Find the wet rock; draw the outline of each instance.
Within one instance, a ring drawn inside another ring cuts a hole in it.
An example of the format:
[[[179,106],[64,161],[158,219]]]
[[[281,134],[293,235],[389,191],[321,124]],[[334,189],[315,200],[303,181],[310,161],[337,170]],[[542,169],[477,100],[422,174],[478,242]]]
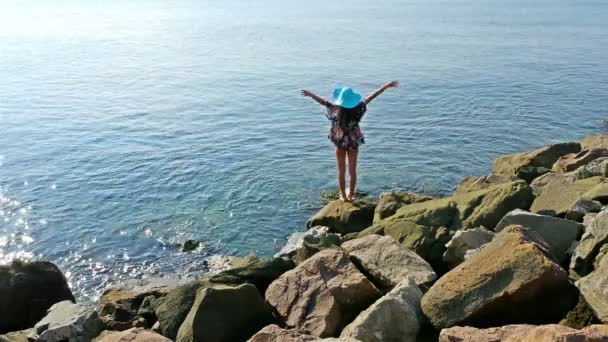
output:
[[[604,134],[592,134],[588,135],[580,142],[582,149],[604,148],[608,148],[608,135]]]
[[[591,200],[583,199],[579,199],[565,214],[566,219],[578,222],[582,222],[586,214],[591,213],[596,213],[600,212],[602,208],[602,204],[600,202]]]
[[[53,305],[48,311],[48,314],[40,321],[36,324],[30,333],[29,338],[38,342],[60,342],[64,341],[87,342],[101,333],[103,329],[103,325],[94,307],[90,305],[76,304],[70,301],[63,301]]]
[[[571,153],[578,153],[581,149],[581,145],[578,143],[570,142],[546,146],[530,152],[520,153],[510,155],[502,156],[496,159],[493,164],[493,174],[499,176],[511,177],[516,176],[521,169],[525,167],[536,167],[551,168],[556,161],[562,156]]]
[[[260,259],[254,262],[241,267],[227,270],[213,276],[209,279],[210,283],[233,285],[239,285],[247,283],[254,285],[263,296],[270,283],[276,279],[282,274],[295,267],[292,260],[280,258],[273,258],[271,259]]]
[[[593,271],[593,264],[603,245],[608,244],[608,211],[603,211],[598,214],[586,228],[585,232],[582,237],[580,242],[577,246],[572,257],[570,265],[570,275],[574,280],[585,276]]]
[[[516,323],[527,323],[540,324],[557,321],[565,315],[567,311],[575,305],[577,296],[576,290],[568,280],[568,274],[556,263],[548,257],[548,248],[540,236],[533,231],[519,226],[511,226],[500,232],[494,239],[476,254],[440,278],[422,298],[422,310],[436,328],[441,329],[461,324],[482,327]]]
[[[372,224],[375,206],[375,204],[366,201],[346,202],[340,200],[336,200],[329,203],[324,207],[307,222],[307,227],[311,227],[320,225],[329,227],[333,232],[343,234],[354,232],[358,232],[366,228]]]
[[[11,264],[0,266],[0,334],[30,328],[46,315],[48,309],[54,304],[66,300],[74,301],[74,297],[68,286],[66,279],[57,266],[49,262],[41,261],[28,262],[15,260]]]
[[[179,286],[171,291],[165,296],[157,300],[155,307],[155,313],[157,317],[161,334],[166,337],[172,340],[176,338],[179,329],[189,312],[195,300],[197,291],[202,288],[208,287],[212,285],[207,279],[196,280]]]
[[[217,285],[200,289],[197,294],[196,299],[188,315],[180,327],[177,335],[176,342],[219,341],[245,341],[265,326],[274,323],[272,314],[255,286],[247,284],[236,286]]]
[[[195,240],[188,240],[186,241],[185,241],[182,247],[182,252],[190,252],[197,249],[200,245],[200,242]]]
[[[409,192],[386,192],[381,194],[378,203],[375,208],[373,223],[393,215],[398,209],[406,205],[427,201],[433,199],[433,197]]]
[[[479,329],[471,327],[455,327],[442,330],[439,341],[444,342],[464,341],[471,342],[548,342],[603,341],[608,338],[608,326],[602,325],[591,326],[581,330],[577,330],[559,325],[551,324],[549,325],[536,326],[530,325],[510,325],[501,327],[484,329]]]
[[[608,324],[608,256],[606,254],[599,263],[599,267],[590,274],[576,282],[582,296],[597,318],[603,323]]]
[[[608,157],[602,157],[594,160],[585,165],[580,167],[574,171],[569,173],[567,176],[575,180],[578,180],[597,176],[608,177]]]
[[[558,258],[560,262],[568,261],[568,251],[573,242],[584,232],[584,225],[571,221],[549,216],[535,214],[525,211],[517,209],[505,215],[498,225],[495,227],[495,231],[499,232],[505,228],[512,225],[520,225],[535,231],[539,234],[548,245],[551,253]]]
[[[560,173],[565,173],[569,172],[574,171],[580,167],[585,165],[596,159],[604,157],[608,157],[608,148],[593,148],[595,149],[585,150],[577,153],[573,153],[565,155],[559,158],[553,166],[553,171]]]
[[[132,328],[125,331],[120,332],[112,331],[104,331],[99,337],[94,340],[96,342],[171,342],[171,340],[152,331],[149,331],[142,328]]]
[[[248,342],[305,342],[320,341],[318,337],[301,333],[296,330],[292,329],[283,329],[276,325],[270,325],[265,327],[253,336]]]
[[[355,266],[349,259],[347,254],[341,251],[329,249],[318,253],[295,268],[282,275],[269,286],[266,292],[266,300],[285,323],[288,328],[295,328],[303,332],[313,335],[323,337],[337,336],[341,329],[378,298],[380,294],[374,286]]]
[[[417,285],[425,285],[435,280],[437,276],[429,264],[414,252],[399,244],[396,240],[391,237],[374,234],[346,242],[341,246],[349,255],[351,259],[370,279],[378,288],[387,290],[391,289],[401,282],[407,277],[411,277]]]
[[[602,177],[594,177],[576,181],[572,181],[564,177],[557,177],[549,181],[544,187],[541,194],[535,199],[530,209],[531,212],[547,215],[563,217],[584,194],[603,182]]]
[[[148,326],[155,323],[156,319],[152,305],[153,299],[162,297],[173,289],[187,281],[186,279],[172,278],[152,278],[143,280],[132,280],[112,286],[104,291],[99,301],[99,315],[106,329],[120,331],[132,328],[135,325],[141,324],[140,318],[144,318],[143,326]]]
[[[291,234],[288,238],[285,244],[278,253],[275,254],[275,257],[292,258],[295,254],[298,248],[302,247],[303,242],[305,237],[309,236],[318,237],[323,237],[333,233],[330,232],[330,228],[325,226],[314,226],[305,231],[298,231]]]
[[[422,297],[422,293],[413,278],[407,276],[392,290],[373,304],[367,309],[357,316],[355,320],[344,328],[340,336],[342,338],[352,338],[363,341],[373,342],[392,341],[397,342],[401,341],[406,342],[415,340],[424,318],[420,308],[420,302]]]
[[[452,268],[465,261],[467,254],[471,254],[473,250],[476,250],[488,243],[494,238],[495,233],[483,227],[476,228],[465,230],[458,230],[446,245],[446,251],[443,256],[443,260]]]
[[[597,324],[601,323],[597,318],[585,300],[581,295],[578,302],[575,307],[568,312],[564,319],[563,319],[558,323],[561,325],[576,329],[581,329],[585,327],[593,324]]]

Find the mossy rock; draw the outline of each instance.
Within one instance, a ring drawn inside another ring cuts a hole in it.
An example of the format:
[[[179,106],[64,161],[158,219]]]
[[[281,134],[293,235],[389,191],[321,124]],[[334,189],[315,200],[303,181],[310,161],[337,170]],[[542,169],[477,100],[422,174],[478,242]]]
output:
[[[581,295],[578,302],[574,308],[568,312],[564,319],[563,319],[558,323],[561,325],[576,329],[581,329],[590,325],[595,324],[602,324],[596,316]]]
[[[327,204],[328,203],[335,200],[339,200],[340,198],[340,193],[338,189],[334,189],[336,190],[326,190],[321,192],[320,197],[323,202]],[[358,189],[355,193],[355,198],[359,201],[364,201],[373,202],[373,200],[369,193],[364,191],[358,191]]]
[[[292,260],[280,258],[274,258],[270,259],[260,259],[244,265],[244,266],[227,270],[219,273],[213,276],[209,279],[210,283],[233,285],[239,285],[247,283],[254,285],[263,296],[270,283],[279,277],[279,276],[295,267]]]
[[[583,150],[587,150],[595,148],[608,148],[608,135],[606,134],[591,134],[582,139],[580,143]]]
[[[574,142],[567,142],[543,147],[530,152],[519,153],[510,155],[502,156],[494,160],[493,165],[493,174],[498,176],[511,177],[517,177],[522,169],[526,167],[539,167],[551,169],[554,163],[562,156],[571,153],[577,153],[581,151],[581,144]]]
[[[599,176],[573,181],[567,178],[559,177],[552,179],[545,185],[542,192],[534,201],[530,210],[535,213],[547,215],[563,217],[578,200],[586,196],[590,199],[600,198],[604,192],[604,187],[597,189],[597,192],[589,192],[593,189],[604,182],[604,178]]]
[[[434,199],[433,197],[409,192],[387,192],[381,194],[375,209],[373,223],[391,216],[396,213],[397,210],[404,206],[416,203],[428,201]]]
[[[375,204],[365,201],[346,202],[339,200],[335,200],[330,202],[325,206],[307,222],[307,227],[310,228],[316,226],[327,226],[333,232],[343,234],[358,232],[372,225],[375,206]]]
[[[582,197],[583,199],[592,200],[598,201],[603,204],[608,204],[608,183],[603,182],[595,186],[588,191],[583,194]]]

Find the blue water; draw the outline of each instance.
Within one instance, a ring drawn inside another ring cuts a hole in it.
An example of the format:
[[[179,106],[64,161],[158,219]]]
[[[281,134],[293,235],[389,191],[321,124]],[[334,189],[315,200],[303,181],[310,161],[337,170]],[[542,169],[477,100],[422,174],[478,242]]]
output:
[[[588,133],[602,131],[602,121],[608,113],[608,2],[600,0],[475,1],[471,0],[351,1],[151,1],[0,1],[0,259],[42,257],[57,263],[66,273],[79,298],[93,299],[108,282],[153,274],[194,274],[206,271],[208,255],[272,255],[293,231],[302,230],[306,219],[321,206],[319,192],[336,188],[332,145],[326,139],[328,124],[320,107],[297,93],[303,87],[327,96],[336,84],[351,85],[365,94],[388,80],[399,79],[403,87],[388,92],[371,105],[362,124],[367,139],[360,156],[360,189],[374,194],[393,188],[440,194],[449,192],[463,176],[488,174],[492,157],[559,141],[578,139]],[[204,246],[194,254],[182,254],[176,245],[190,237],[204,241]]]

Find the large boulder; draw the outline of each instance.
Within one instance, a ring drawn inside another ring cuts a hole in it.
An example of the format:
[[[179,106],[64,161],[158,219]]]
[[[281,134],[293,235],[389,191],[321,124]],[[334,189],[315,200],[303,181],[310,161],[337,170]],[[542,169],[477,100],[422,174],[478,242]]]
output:
[[[389,236],[383,236],[372,234],[367,236],[345,242],[342,247],[349,255],[352,261],[360,267],[368,276],[377,287],[381,289],[390,290],[409,276],[414,280],[417,285],[423,285],[428,284],[435,280],[437,276],[430,265],[423,259],[414,252],[399,244],[396,240]]]
[[[66,279],[57,266],[49,262],[42,261],[28,262],[14,260],[11,264],[0,266],[0,334],[30,328],[46,315],[48,309],[54,304],[66,300],[75,301],[74,297],[67,283]]]
[[[584,232],[584,225],[571,221],[549,216],[535,214],[522,210],[516,209],[503,217],[503,218],[495,228],[495,232],[499,232],[509,226],[514,225],[520,225],[526,228],[532,229],[538,233],[548,245],[552,254],[557,257],[560,262],[568,261],[568,252],[573,242]]]
[[[312,335],[323,337],[337,336],[343,327],[350,322],[363,310],[380,297],[380,293],[375,287],[356,267],[350,260],[346,253],[338,250],[329,249],[320,252],[281,276],[270,285],[266,292],[266,300],[285,323],[288,328],[295,328]]]
[[[585,165],[594,160],[604,157],[608,157],[608,149],[604,148],[595,148],[588,150],[584,150],[578,153],[573,153],[562,156],[557,161],[553,166],[553,171],[560,173],[565,173],[569,172],[574,171],[580,167]]]
[[[371,228],[360,233],[358,237],[362,237],[374,234],[387,236],[391,237],[408,249],[412,250],[430,264],[436,272],[442,273],[446,268],[442,259],[442,256],[446,248],[445,246],[451,238],[451,231],[445,227],[423,226],[407,220],[389,218],[379,222]]]
[[[530,152],[520,153],[510,155],[502,156],[496,159],[493,164],[493,174],[498,176],[511,177],[517,176],[521,169],[525,167],[536,167],[551,168],[556,161],[562,156],[571,153],[578,153],[581,149],[581,145],[578,143],[570,142],[546,146]]]
[[[393,215],[398,209],[406,205],[420,202],[424,202],[433,199],[433,197],[409,192],[386,192],[381,194],[375,209],[373,220],[373,223]]]
[[[157,300],[154,307],[154,310],[158,320],[159,330],[162,335],[174,341],[179,329],[192,307],[196,298],[197,291],[202,288],[208,287],[212,285],[207,279],[193,281],[179,286],[170,292],[165,296]]]
[[[119,332],[115,331],[104,331],[99,337],[94,340],[96,342],[171,342],[171,340],[163,336],[151,331],[140,328],[131,328],[124,331]]]
[[[468,254],[469,255],[491,241],[494,237],[495,233],[483,227],[464,230],[458,230],[446,245],[446,251],[443,256],[443,259],[451,269],[466,260]]]
[[[281,258],[273,258],[271,259],[260,259],[247,264],[244,266],[231,269],[224,271],[213,276],[208,281],[219,284],[238,285],[246,283],[254,284],[262,296],[271,282],[287,271],[295,267],[292,260]]]
[[[497,176],[492,174],[487,176],[477,177],[470,176],[463,179],[459,184],[456,189],[454,193],[459,194],[486,189],[493,186],[506,183],[511,182],[516,179],[513,177],[509,177]]]
[[[372,224],[376,204],[365,201],[346,202],[339,200],[333,200],[324,207],[307,222],[307,227],[311,227],[320,225],[329,227],[334,232],[344,234],[358,232],[366,228]]]
[[[278,326],[273,324],[265,327],[248,340],[248,342],[307,342],[320,341],[318,337],[301,333],[296,330],[292,329],[284,329]]]
[[[578,180],[597,176],[608,177],[608,157],[602,157],[604,158],[599,158],[592,161],[567,174],[567,176],[575,180]]]
[[[579,342],[598,342],[608,340],[608,325],[597,325],[578,330],[563,326],[554,324],[540,326],[528,325],[511,325],[500,327],[484,329],[479,329],[471,327],[455,327],[442,330],[440,336],[439,342],[453,342],[457,341],[476,342]]]
[[[150,305],[152,300],[165,296],[170,291],[186,281],[185,279],[171,278],[152,278],[143,280],[132,280],[111,286],[104,291],[99,301],[99,315],[104,323],[106,329],[118,331],[129,329],[135,325],[142,324],[142,319],[144,325],[151,326],[156,321],[156,317]],[[146,303],[142,306],[145,299]]]
[[[604,148],[608,148],[608,135],[606,134],[590,134],[585,137],[585,138],[581,140],[580,144],[582,149]]]
[[[272,314],[254,285],[247,284],[236,286],[217,285],[200,289],[197,294],[196,299],[188,315],[182,324],[177,335],[176,342],[236,342],[245,341],[265,326],[274,322]]]
[[[532,188],[533,194],[536,197],[540,196],[545,189],[549,183],[557,179],[563,180],[568,179],[563,175],[552,172],[548,172],[539,177],[535,179],[530,183],[530,187]]]
[[[342,241],[339,235],[335,234],[329,234],[325,236],[306,236],[303,241],[301,247],[297,249],[295,256],[295,260],[296,264],[300,264],[315,254],[322,250],[329,249],[338,249]]]
[[[344,328],[340,336],[342,338],[351,338],[367,342],[380,342],[385,341],[404,342],[415,341],[421,325],[425,320],[420,308],[420,302],[423,294],[412,277],[407,277],[400,282],[394,289],[378,300],[367,309],[357,316],[355,320]]]
[[[608,325],[608,255],[604,255],[604,256],[599,264],[599,267],[590,274],[578,281],[577,284],[582,296],[591,309],[599,320]]]
[[[30,333],[29,338],[38,342],[61,342],[65,341],[82,342],[87,342],[101,333],[103,329],[103,325],[94,307],[90,305],[76,304],[70,301],[63,301],[53,305],[48,311],[48,314],[40,321],[36,324]]]
[[[593,264],[603,245],[608,244],[608,210],[605,210],[596,215],[587,227],[582,237],[573,254],[570,265],[570,274],[572,278],[577,279],[585,276],[593,271]]]
[[[537,233],[519,226],[513,226],[505,229],[480,251],[439,279],[429,290],[422,299],[422,310],[436,328],[440,329],[462,324],[483,327],[515,323],[530,323],[539,324],[557,321],[576,303],[577,296],[576,290],[569,281],[567,272],[549,257],[548,248]]]
[[[583,195],[595,187],[603,183],[603,177],[595,177],[574,181],[564,177],[557,177],[550,180],[544,187],[541,194],[534,200],[530,209],[531,212],[554,216],[564,216],[573,205],[581,198],[588,198]]]

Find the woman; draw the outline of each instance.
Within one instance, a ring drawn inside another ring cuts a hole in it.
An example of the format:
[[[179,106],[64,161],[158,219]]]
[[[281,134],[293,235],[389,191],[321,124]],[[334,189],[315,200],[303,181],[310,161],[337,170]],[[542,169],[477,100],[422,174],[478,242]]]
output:
[[[341,200],[350,202],[354,200],[357,176],[356,172],[358,149],[360,145],[364,143],[364,137],[359,125],[359,123],[367,109],[368,104],[387,89],[400,86],[397,81],[393,81],[386,84],[368,96],[362,102],[362,97],[352,89],[348,87],[339,87],[334,90],[333,95],[333,103],[322,98],[307,90],[302,90],[302,95],[311,98],[327,108],[327,116],[331,123],[331,128],[328,137],[336,147],[336,154],[338,173],[338,181]],[[350,179],[349,194],[345,193],[345,173],[346,155],[348,158],[348,167]]]

